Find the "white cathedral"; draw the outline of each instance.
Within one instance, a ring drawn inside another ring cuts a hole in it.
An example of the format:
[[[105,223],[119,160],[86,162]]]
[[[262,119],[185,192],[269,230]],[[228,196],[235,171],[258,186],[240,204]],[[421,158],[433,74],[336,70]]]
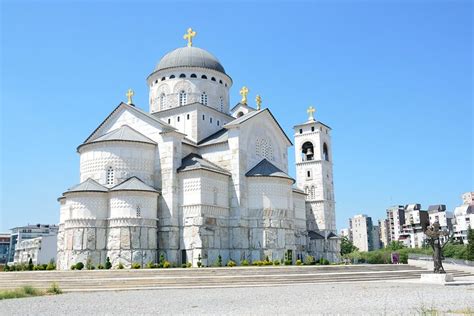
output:
[[[191,262],[195,267],[199,259],[205,265],[212,265],[220,255],[224,265],[229,259],[239,263],[244,260],[302,260],[308,255],[333,261],[339,261],[340,240],[336,235],[330,127],[313,119],[314,108],[309,108],[309,120],[294,127],[296,162],[296,181],[288,175],[288,149],[292,143],[268,108],[261,109],[261,98],[257,95],[255,108],[247,103],[248,88],[241,88],[242,100],[231,108],[229,98],[232,80],[218,59],[205,50],[191,45],[195,33],[190,28],[185,36],[189,45],[173,50],[164,56],[147,79],[149,90],[149,113],[137,108],[132,101],[132,90],[128,92],[128,103],[120,103],[76,150],[80,156],[80,183],[64,192],[60,199],[60,218],[57,263],[59,269],[67,269],[73,264],[90,260],[95,265],[104,264],[108,256],[114,267],[121,263],[128,268],[133,263],[156,262],[162,253],[168,261],[178,264]]]

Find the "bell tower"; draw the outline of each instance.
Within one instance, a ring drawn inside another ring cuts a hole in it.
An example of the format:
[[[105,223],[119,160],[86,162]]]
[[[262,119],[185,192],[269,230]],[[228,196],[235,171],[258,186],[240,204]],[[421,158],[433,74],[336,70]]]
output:
[[[331,232],[336,235],[334,190],[332,160],[331,128],[321,122],[315,120],[314,115],[315,110],[312,106],[307,109],[308,115],[308,120],[304,123],[294,126],[296,174],[297,187],[304,191],[307,195],[306,203],[307,223],[307,229],[318,232],[325,237]]]

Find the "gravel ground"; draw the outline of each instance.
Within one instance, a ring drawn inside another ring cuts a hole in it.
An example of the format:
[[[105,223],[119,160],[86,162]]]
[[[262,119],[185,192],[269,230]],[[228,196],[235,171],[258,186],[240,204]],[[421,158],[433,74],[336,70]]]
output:
[[[474,286],[448,286],[387,282],[371,283],[294,285],[271,287],[225,288],[120,291],[114,292],[70,293],[61,295],[7,300],[0,301],[0,315],[101,315],[160,314],[260,314],[346,314],[369,315],[367,314],[411,315],[453,312],[474,312]]]

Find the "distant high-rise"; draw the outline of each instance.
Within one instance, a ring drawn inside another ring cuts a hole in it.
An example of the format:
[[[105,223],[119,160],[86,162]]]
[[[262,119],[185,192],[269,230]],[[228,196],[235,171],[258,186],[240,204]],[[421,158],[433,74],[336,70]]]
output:
[[[379,249],[380,247],[378,227],[373,225],[371,217],[363,214],[355,216],[349,220],[350,232],[351,239],[354,245],[361,251],[369,251]]]

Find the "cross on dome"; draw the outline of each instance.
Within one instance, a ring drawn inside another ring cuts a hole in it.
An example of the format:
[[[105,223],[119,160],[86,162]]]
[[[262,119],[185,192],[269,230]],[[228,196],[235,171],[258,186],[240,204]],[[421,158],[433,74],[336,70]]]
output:
[[[243,86],[240,91],[239,93],[241,94],[242,98],[240,103],[245,104],[247,104],[247,96],[249,91],[247,87]]]
[[[257,110],[260,110],[261,108],[262,99],[260,95],[257,95],[255,100],[257,105]]]
[[[315,120],[314,118],[314,114],[316,111],[316,109],[312,106],[310,106],[307,110],[308,115],[309,115],[308,119],[309,121],[313,121]]]
[[[187,32],[183,37],[184,39],[188,41],[187,46],[190,47],[192,46],[192,41],[193,37],[195,37],[197,33],[196,32],[191,29],[193,28],[188,28]]]

